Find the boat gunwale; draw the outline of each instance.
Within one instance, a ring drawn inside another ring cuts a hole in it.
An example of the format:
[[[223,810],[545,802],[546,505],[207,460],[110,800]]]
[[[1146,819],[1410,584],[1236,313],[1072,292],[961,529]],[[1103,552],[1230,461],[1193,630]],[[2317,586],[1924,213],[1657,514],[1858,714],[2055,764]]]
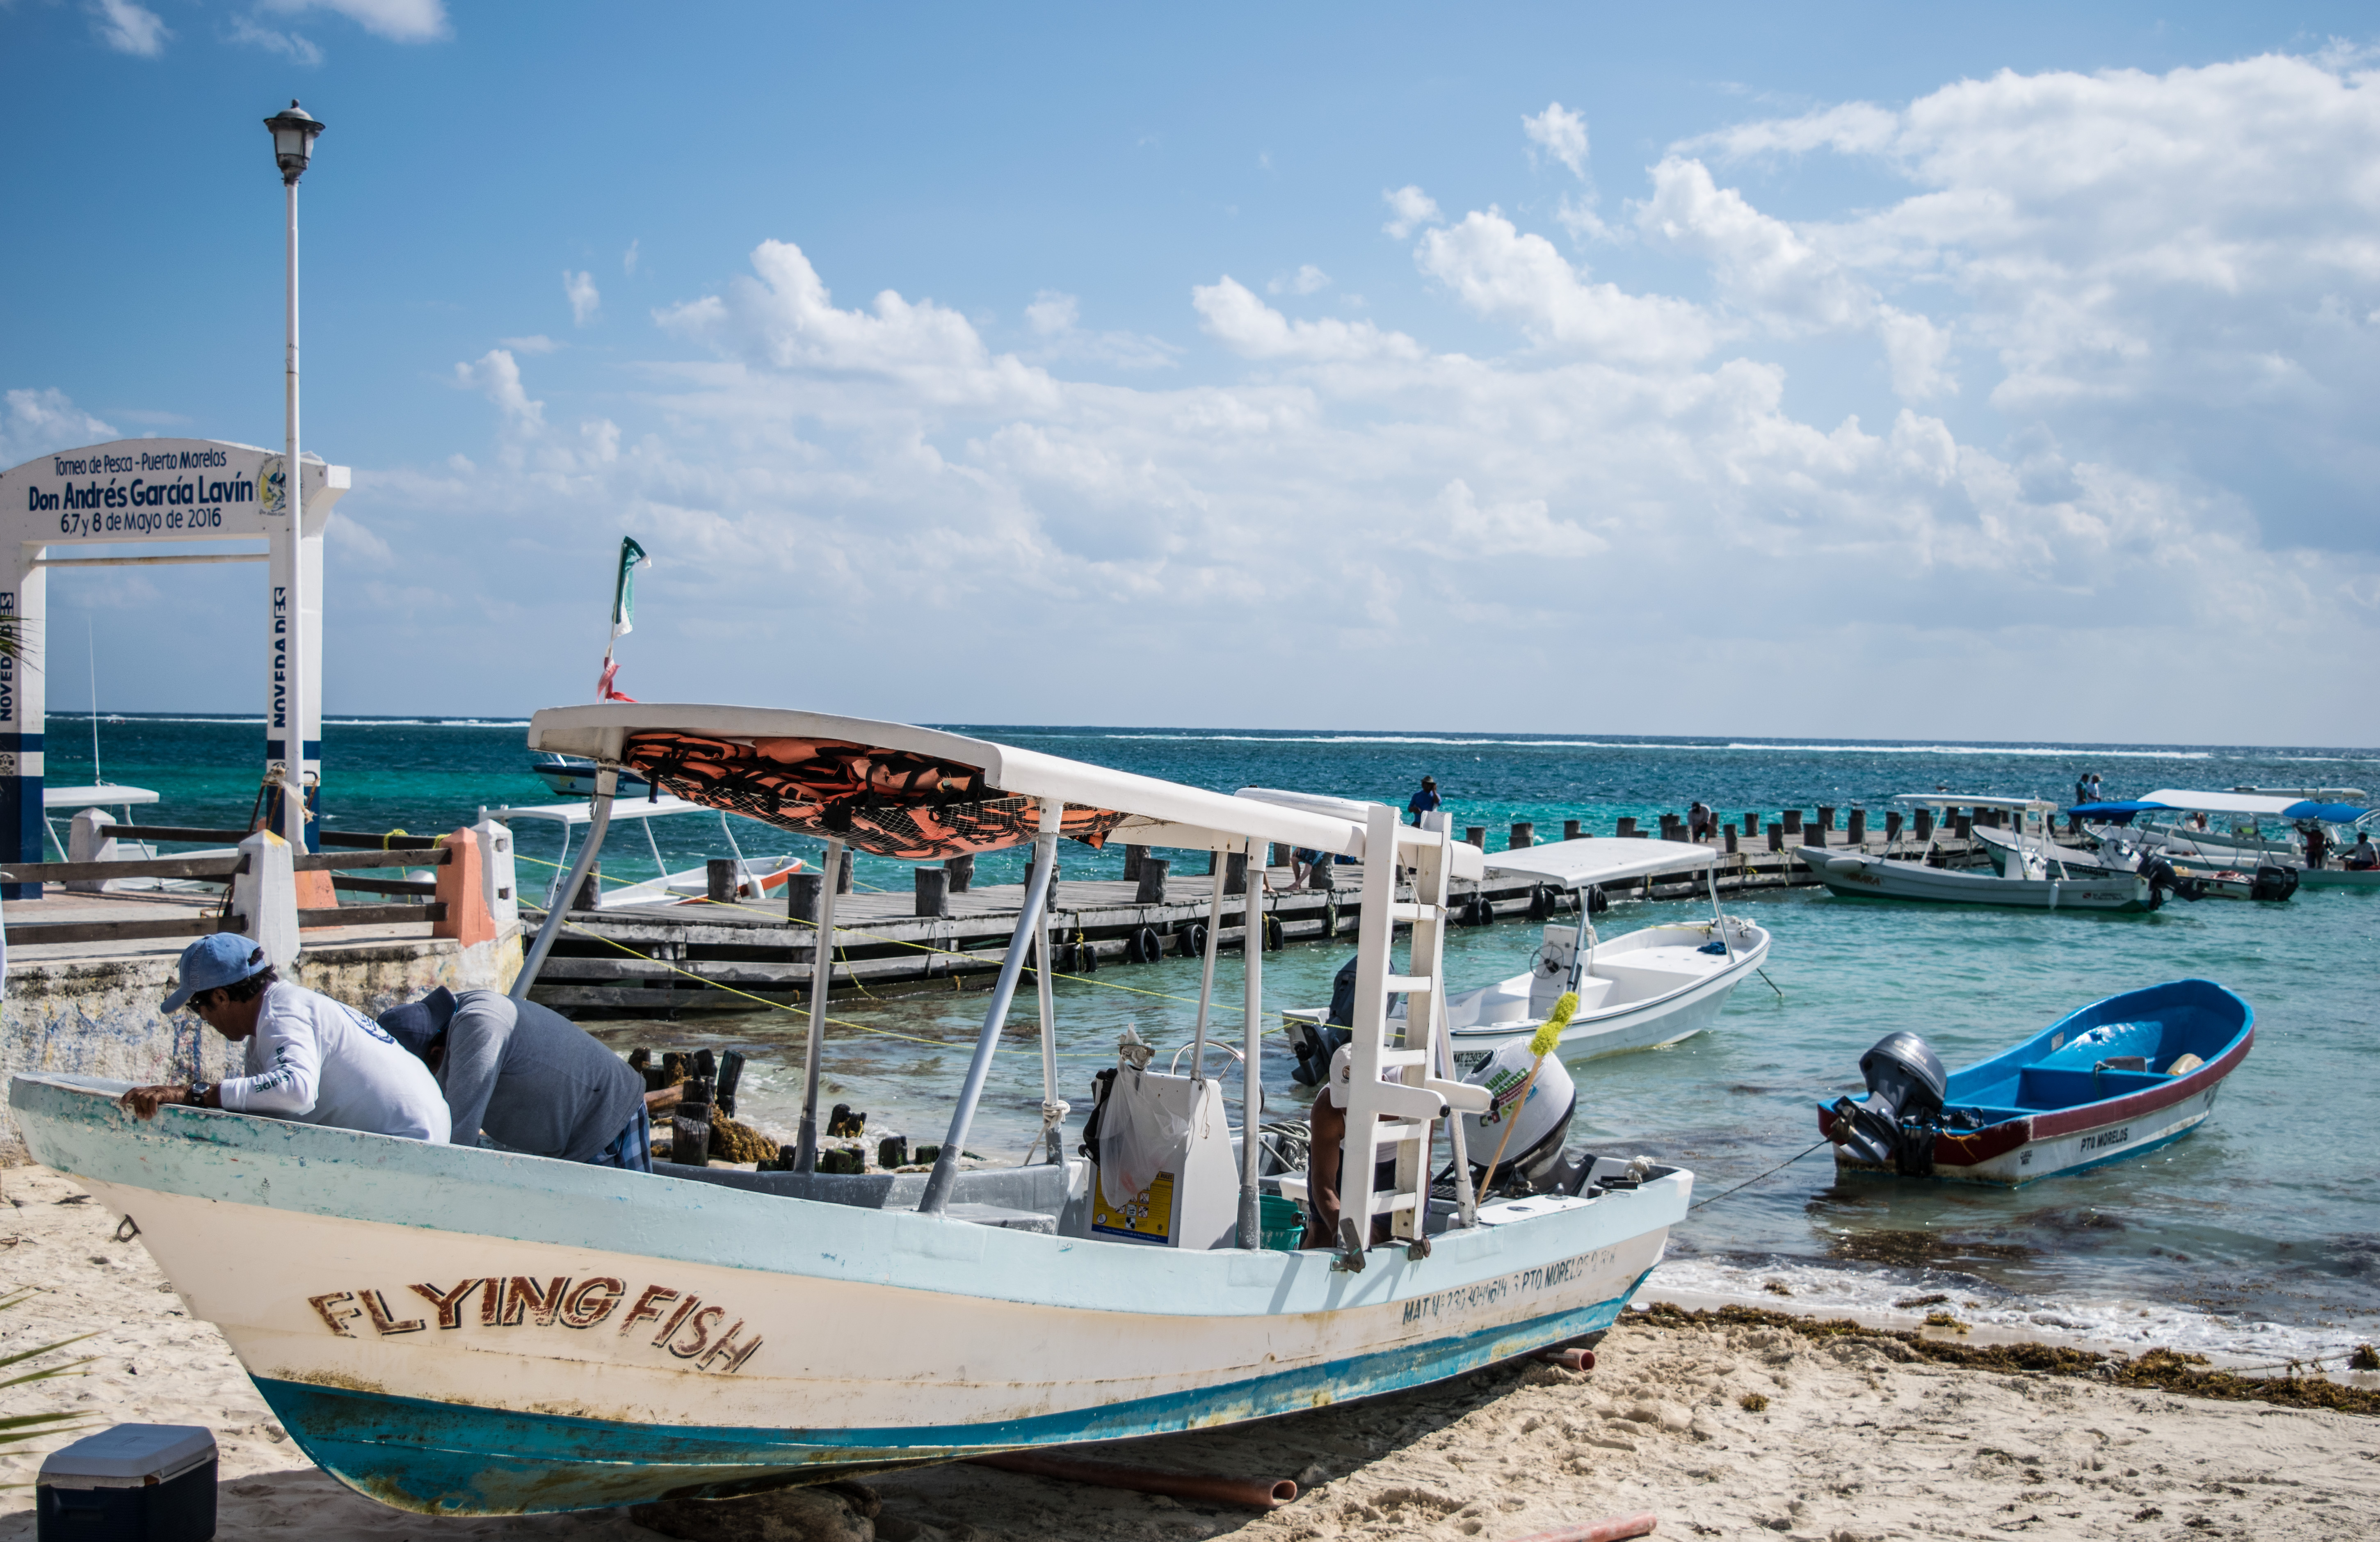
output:
[[[12,1075],[9,1099],[36,1160],[90,1182],[209,1201],[263,1206],[326,1219],[589,1249],[790,1279],[836,1280],[981,1300],[1124,1315],[1266,1317],[1375,1307],[1479,1283],[1670,1229],[1683,1220],[1693,1172],[1670,1166],[1643,1187],[1511,1222],[1437,1233],[1427,1259],[1409,1259],[1401,1246],[1376,1245],[1363,1273],[1336,1270],[1328,1250],[1178,1249],[1002,1228],[914,1210],[861,1207],[513,1153],[426,1143],[210,1110],[162,1108],[155,1122],[107,1132],[95,1123],[107,1113],[132,1126],[103,1079],[23,1072]],[[368,1216],[325,1199],[320,1180],[261,1197],[226,1181],[163,1183],[152,1153],[128,1152],[108,1171],[84,1172],[44,1151],[56,1123],[101,1138],[213,1149],[230,1156],[226,1175],[240,1171],[239,1158],[314,1173],[333,1165],[407,1184],[402,1202]],[[594,1238],[567,1221],[604,1204],[673,1222],[638,1232],[633,1246]],[[566,1203],[511,1206],[503,1232],[456,1222],[455,1207],[498,1188]],[[899,1270],[919,1258],[964,1266],[925,1284]],[[348,1152],[414,1157],[403,1173]],[[524,1164],[538,1181],[507,1184],[498,1175]],[[99,1109],[48,1104],[53,1096],[94,1099]],[[669,1184],[643,1203],[629,1184]],[[1149,1271],[1141,1255],[1161,1255],[1162,1270]]]

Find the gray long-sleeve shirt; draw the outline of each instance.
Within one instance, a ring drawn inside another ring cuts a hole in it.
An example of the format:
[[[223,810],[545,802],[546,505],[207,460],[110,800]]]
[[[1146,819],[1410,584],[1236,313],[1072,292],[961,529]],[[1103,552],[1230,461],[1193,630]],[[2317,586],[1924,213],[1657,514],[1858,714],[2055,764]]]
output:
[[[513,1150],[576,1161],[591,1160],[625,1128],[644,1097],[643,1079],[622,1060],[569,1020],[547,1008],[486,989],[458,993],[438,1075],[452,1116],[453,1140],[470,1144],[480,1132]]]

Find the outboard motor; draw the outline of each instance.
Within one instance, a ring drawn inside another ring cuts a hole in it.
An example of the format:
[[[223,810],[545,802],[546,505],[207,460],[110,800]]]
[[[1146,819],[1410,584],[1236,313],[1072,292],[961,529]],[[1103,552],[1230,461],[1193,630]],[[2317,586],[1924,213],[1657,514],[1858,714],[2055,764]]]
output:
[[[2267,864],[2257,868],[2251,885],[2251,898],[2257,901],[2277,902],[2289,900],[2298,889],[2300,880],[2298,868]]]
[[[1286,1024],[1290,1044],[1299,1062],[1291,1074],[1293,1080],[1303,1086],[1321,1087],[1337,1049],[1351,1040],[1358,959],[1351,957],[1337,974],[1325,1023],[1318,1026],[1300,1019]]]
[[[2166,896],[2169,893],[2193,903],[2205,898],[2205,885],[2204,880],[2181,877],[2164,856],[2152,854],[2143,858],[2136,869],[2137,875],[2151,885],[2153,907],[2160,907]]]
[[[1869,1095],[1858,1104],[1846,1097],[1837,1100],[1828,1135],[1859,1160],[1888,1167],[1904,1175],[1922,1176],[1931,1172],[1934,1142],[1947,1089],[1947,1075],[1937,1056],[1919,1035],[1899,1031],[1881,1039],[1863,1056],[1860,1064]]]

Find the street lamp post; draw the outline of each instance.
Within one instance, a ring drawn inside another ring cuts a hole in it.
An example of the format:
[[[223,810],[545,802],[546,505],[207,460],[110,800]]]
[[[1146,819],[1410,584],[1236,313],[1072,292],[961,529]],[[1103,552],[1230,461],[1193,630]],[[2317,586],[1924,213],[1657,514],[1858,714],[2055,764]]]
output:
[[[284,777],[280,798],[284,838],[298,852],[308,849],[305,728],[308,681],[305,639],[306,565],[303,542],[304,494],[300,445],[298,185],[309,165],[313,141],[325,127],[292,100],[288,109],[263,121],[272,134],[275,161],[285,184],[286,216],[285,453],[284,462],[284,506],[291,522],[291,556],[286,618],[283,637],[285,684],[282,705]]]

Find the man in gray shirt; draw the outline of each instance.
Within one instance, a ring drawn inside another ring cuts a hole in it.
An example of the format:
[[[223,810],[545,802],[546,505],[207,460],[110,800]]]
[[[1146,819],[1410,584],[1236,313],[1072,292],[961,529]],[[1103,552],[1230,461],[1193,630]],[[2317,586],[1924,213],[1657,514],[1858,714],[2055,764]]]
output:
[[[490,990],[468,990],[458,996],[442,986],[421,1001],[392,1009],[379,1016],[380,1025],[432,1069],[445,1096],[456,1144],[472,1144],[482,1132],[498,1146],[532,1155],[651,1172],[643,1077],[586,1032],[550,1009]]]

